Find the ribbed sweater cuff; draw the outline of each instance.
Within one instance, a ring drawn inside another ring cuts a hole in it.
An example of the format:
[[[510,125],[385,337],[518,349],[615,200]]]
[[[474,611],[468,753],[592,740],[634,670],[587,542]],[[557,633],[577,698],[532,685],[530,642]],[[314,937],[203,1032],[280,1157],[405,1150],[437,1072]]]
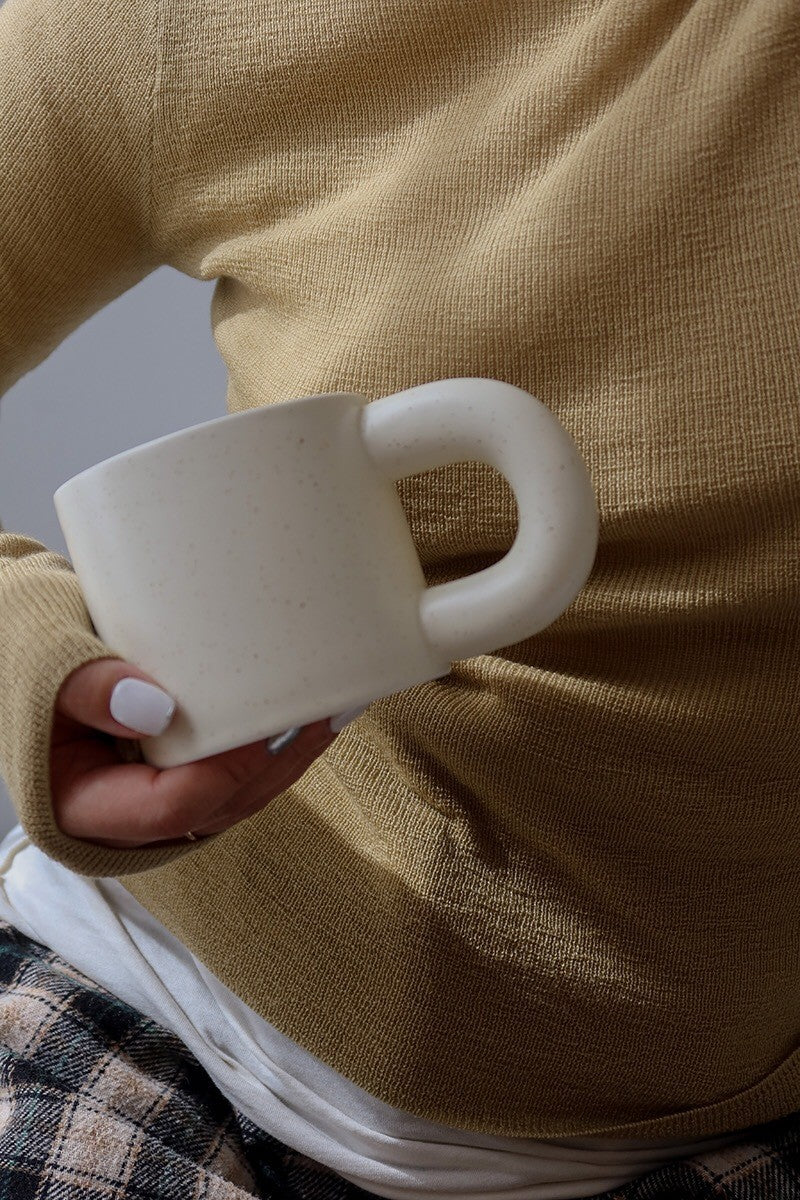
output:
[[[50,792],[50,739],[56,697],[63,681],[79,666],[94,660],[118,656],[96,636],[75,575],[69,571],[47,570],[5,580],[0,593],[3,618],[0,630],[0,767],[21,823],[32,842],[48,855],[77,873],[94,877],[128,875],[156,867],[193,850],[190,842],[135,849],[114,849],[64,835],[55,823]]]

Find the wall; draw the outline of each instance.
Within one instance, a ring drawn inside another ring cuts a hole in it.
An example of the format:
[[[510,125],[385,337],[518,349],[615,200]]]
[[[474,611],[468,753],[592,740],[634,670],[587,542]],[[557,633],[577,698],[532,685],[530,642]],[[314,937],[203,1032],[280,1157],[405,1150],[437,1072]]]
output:
[[[226,372],[210,332],[209,309],[214,284],[198,282],[164,266],[102,310],[67,338],[57,350],[0,398],[0,519],[6,530],[31,535],[50,549],[67,554],[51,498],[58,486],[77,472],[131,446],[225,413]],[[17,821],[12,806],[0,780],[0,837]]]

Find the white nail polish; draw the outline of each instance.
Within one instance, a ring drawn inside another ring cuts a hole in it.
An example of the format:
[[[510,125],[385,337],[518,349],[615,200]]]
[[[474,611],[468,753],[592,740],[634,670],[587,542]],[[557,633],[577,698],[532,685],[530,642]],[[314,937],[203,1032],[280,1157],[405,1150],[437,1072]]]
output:
[[[161,734],[170,723],[176,707],[176,702],[166,693],[159,688],[137,678],[127,677],[118,682],[112,692],[110,702],[110,711],[113,718],[121,724],[145,735],[154,736]]]
[[[365,705],[360,707],[349,710],[330,718],[329,725],[331,732],[335,733],[339,733],[349,724],[365,712],[369,705]]]

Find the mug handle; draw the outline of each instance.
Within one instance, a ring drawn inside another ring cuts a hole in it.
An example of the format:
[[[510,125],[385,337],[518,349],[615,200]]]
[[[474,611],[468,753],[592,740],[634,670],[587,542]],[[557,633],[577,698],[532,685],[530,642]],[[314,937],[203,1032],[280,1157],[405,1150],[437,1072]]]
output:
[[[420,615],[423,631],[434,652],[453,662],[521,642],[549,625],[567,608],[589,577],[596,553],[599,521],[597,506],[588,471],[572,438],[548,408],[528,393],[509,384],[482,377],[433,381],[366,404],[361,415],[361,431],[368,454],[380,471],[393,480],[459,461],[484,461],[504,474],[516,496],[519,516],[518,534],[511,548],[499,562],[470,576],[426,588],[421,595]]]

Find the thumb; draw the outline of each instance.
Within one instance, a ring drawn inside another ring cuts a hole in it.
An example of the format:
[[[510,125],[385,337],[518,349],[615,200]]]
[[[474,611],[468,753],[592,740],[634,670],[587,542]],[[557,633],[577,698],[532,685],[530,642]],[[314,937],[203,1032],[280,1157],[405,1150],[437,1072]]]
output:
[[[79,723],[119,737],[153,736],[164,731],[172,719],[177,704],[150,676],[120,658],[93,661],[78,668],[69,675],[60,688],[55,706],[58,713]]]

